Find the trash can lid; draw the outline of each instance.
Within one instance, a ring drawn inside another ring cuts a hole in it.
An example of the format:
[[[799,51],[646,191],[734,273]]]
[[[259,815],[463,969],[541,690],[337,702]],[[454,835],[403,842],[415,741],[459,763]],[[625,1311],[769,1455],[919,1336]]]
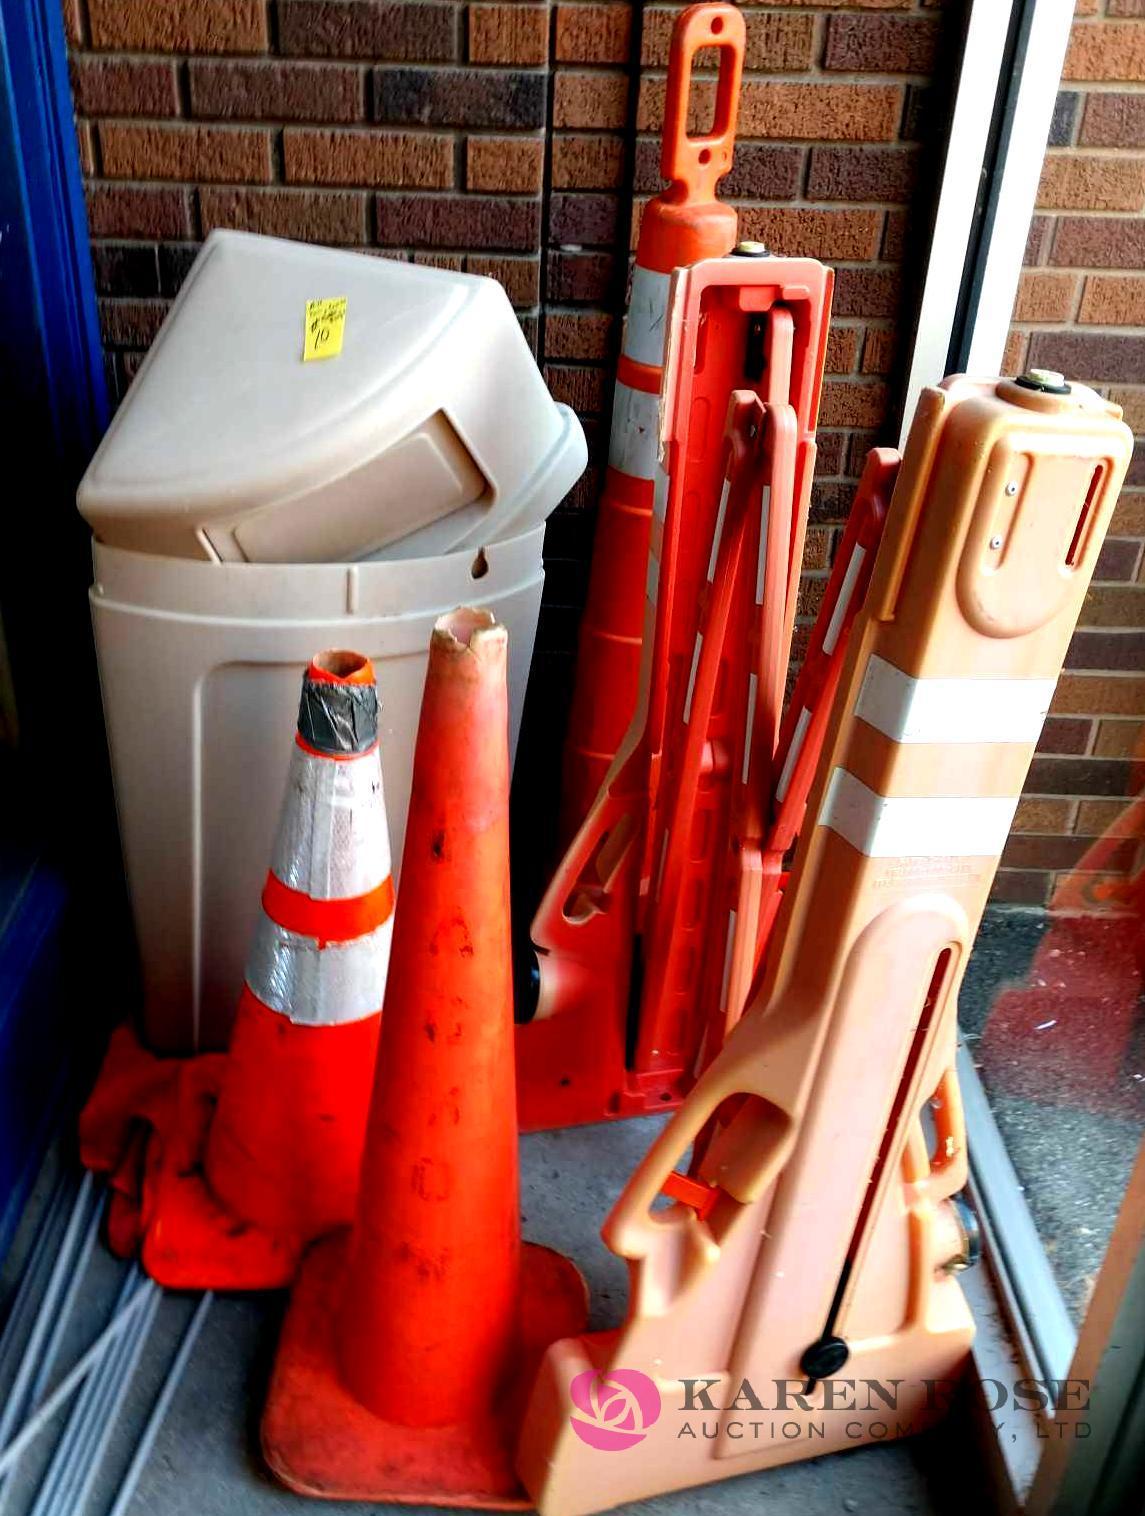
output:
[[[78,506],[102,541],[140,551],[220,560],[333,561],[388,554],[391,544],[416,542],[418,553],[444,551],[543,519],[584,468],[580,426],[549,395],[504,290],[492,279],[236,232],[213,232],[207,241],[80,485]]]

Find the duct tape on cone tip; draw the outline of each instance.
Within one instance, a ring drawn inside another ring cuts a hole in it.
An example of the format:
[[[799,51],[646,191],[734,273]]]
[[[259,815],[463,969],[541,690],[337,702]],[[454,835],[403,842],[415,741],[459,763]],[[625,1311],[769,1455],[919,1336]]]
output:
[[[377,741],[378,700],[376,686],[370,685],[332,684],[303,678],[297,730],[306,743],[318,751],[337,754],[364,752]]]

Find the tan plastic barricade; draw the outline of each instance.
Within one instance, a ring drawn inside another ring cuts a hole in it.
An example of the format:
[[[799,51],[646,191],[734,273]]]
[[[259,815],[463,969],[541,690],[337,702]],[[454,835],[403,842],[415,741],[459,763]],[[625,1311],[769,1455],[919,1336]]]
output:
[[[965,1138],[954,1068],[957,989],[1033,751],[1130,455],[1132,440],[1116,406],[1051,374],[1014,381],[951,380],[922,394],[866,605],[856,625],[796,861],[763,980],[735,1032],[636,1171],[603,1228],[607,1245],[631,1263],[630,1315],[619,1331],[558,1342],[546,1357],[522,1432],[518,1468],[542,1516],[570,1516],[922,1428],[937,1416],[965,1361],[974,1327],[954,1271],[965,1262],[966,1237],[953,1199],[966,1180]],[[685,1184],[669,1178],[703,1133],[702,1154]]]

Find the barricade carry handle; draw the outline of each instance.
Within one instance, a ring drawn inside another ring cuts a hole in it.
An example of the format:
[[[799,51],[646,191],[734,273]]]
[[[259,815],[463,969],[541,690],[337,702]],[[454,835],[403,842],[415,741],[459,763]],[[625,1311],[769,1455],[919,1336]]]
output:
[[[717,182],[731,170],[746,45],[746,30],[743,16],[736,6],[725,2],[692,6],[681,14],[673,30],[666,88],[661,161],[662,176],[681,194],[667,198],[688,202],[714,200]],[[688,135],[688,109],[691,98],[696,54],[707,48],[718,48],[720,56],[713,124],[710,134],[693,136]]]

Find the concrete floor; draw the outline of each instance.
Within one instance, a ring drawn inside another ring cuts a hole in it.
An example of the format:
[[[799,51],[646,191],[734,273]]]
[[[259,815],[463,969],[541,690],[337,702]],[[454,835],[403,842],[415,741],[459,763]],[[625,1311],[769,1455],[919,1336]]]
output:
[[[269,1480],[258,1455],[257,1424],[283,1304],[282,1296],[217,1297],[128,1509],[127,1516],[283,1516],[332,1510],[331,1505],[290,1495]],[[739,1516],[766,1510],[769,1516],[834,1516],[838,1513],[936,1513],[972,1502],[979,1510],[988,1508],[965,1487],[973,1461],[954,1426],[914,1442],[872,1446],[649,1501],[631,1508],[656,1516]],[[537,1135],[522,1141],[522,1201],[525,1235],[575,1256],[589,1281],[593,1327],[610,1325],[622,1318],[626,1297],[625,1267],[599,1241],[599,1222],[662,1118]],[[41,1516],[105,1516],[196,1301],[193,1297],[168,1295],[164,1298],[89,1497],[82,1507],[48,1507]],[[90,1264],[78,1311],[60,1361],[72,1363],[106,1320],[123,1267],[98,1247]],[[2,1516],[31,1513],[62,1415],[20,1464],[0,1500]],[[31,1214],[0,1281],[7,1297],[30,1234]],[[355,1514],[386,1507],[349,1504],[332,1508]],[[38,1198],[41,1204],[52,1175],[45,1174]]]

